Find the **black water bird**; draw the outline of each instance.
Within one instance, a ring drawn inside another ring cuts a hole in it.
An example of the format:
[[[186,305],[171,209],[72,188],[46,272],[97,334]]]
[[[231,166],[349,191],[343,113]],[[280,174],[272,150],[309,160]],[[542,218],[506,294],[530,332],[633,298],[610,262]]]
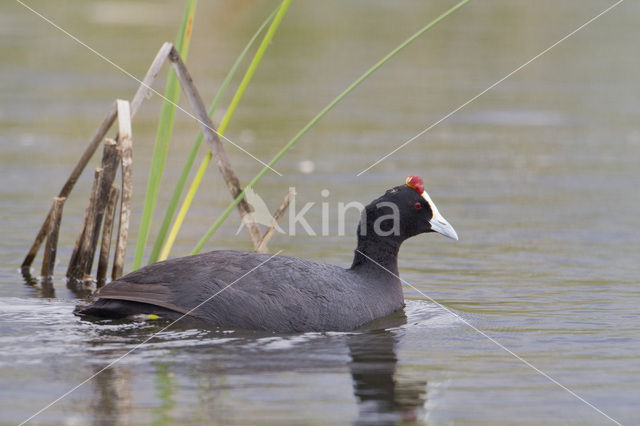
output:
[[[111,318],[122,318],[138,314],[153,314],[169,319],[186,318],[225,328],[287,332],[320,331],[348,331],[403,308],[404,300],[397,262],[398,252],[403,241],[420,233],[436,232],[457,240],[456,231],[442,216],[425,190],[420,176],[408,176],[406,184],[391,189],[365,207],[357,231],[358,244],[350,269],[299,258],[227,250],[223,250],[168,260],[144,267],[109,283],[96,293],[98,300],[87,307],[78,309],[77,314]]]

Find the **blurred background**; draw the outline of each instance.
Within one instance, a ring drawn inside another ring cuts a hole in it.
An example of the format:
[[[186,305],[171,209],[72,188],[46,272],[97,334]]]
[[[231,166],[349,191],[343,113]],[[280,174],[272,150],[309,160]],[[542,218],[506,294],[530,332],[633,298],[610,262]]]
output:
[[[617,420],[629,424],[637,421],[640,327],[638,312],[640,181],[640,93],[637,25],[640,5],[626,1],[360,177],[358,173],[614,3],[600,0],[470,2],[420,38],[367,80],[331,112],[274,167],[285,176],[268,173],[255,188],[273,212],[290,186],[296,186],[298,211],[307,201],[317,203],[305,217],[316,230],[321,229],[321,202],[328,202],[333,219],[339,202],[368,202],[413,174],[421,175],[432,198],[462,238],[457,243],[434,234],[408,240],[400,253],[400,274],[423,292],[453,310]],[[557,423],[602,424],[608,419],[567,393],[408,287],[406,312],[373,332],[267,336],[228,331],[177,329],[138,351],[35,419],[47,423],[223,422],[228,423],[377,423],[425,421],[435,424]],[[0,225],[3,239],[0,248],[0,422],[17,423],[158,330],[152,323],[90,324],[71,315],[78,296],[65,287],[64,273],[84,212],[96,157],[65,204],[53,295],[23,281],[18,268],[58,191],[115,97],[130,100],[139,84],[14,1],[0,3]],[[294,1],[249,87],[225,135],[266,162],[325,105],[379,59],[455,1]],[[30,0],[29,5],[140,79],[164,41],[174,41],[185,2]],[[199,1],[187,65],[207,105],[240,51],[277,1]],[[155,95],[145,102],[133,123],[134,197],[126,270],[130,270],[162,99]],[[217,169],[210,167],[171,255],[187,255],[231,199]],[[331,220],[329,236],[277,235],[269,246],[288,254],[349,266],[355,244],[353,235],[338,236],[337,220]],[[196,121],[178,111],[158,205],[163,212],[198,128]],[[240,219],[235,211],[205,247],[251,250],[246,233],[235,235]],[[247,183],[262,166],[229,144],[226,148],[241,182]],[[352,211],[346,226],[354,231],[359,215]],[[167,66],[153,87],[163,92]],[[222,104],[226,107],[238,82],[237,77]],[[155,217],[150,242],[162,217]],[[219,124],[223,108],[213,118]]]

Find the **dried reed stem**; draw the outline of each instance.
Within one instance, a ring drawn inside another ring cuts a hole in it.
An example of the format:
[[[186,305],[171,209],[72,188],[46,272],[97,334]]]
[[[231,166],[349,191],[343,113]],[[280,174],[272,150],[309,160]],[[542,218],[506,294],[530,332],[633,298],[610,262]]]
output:
[[[255,251],[259,253],[268,253],[269,251],[267,245],[269,241],[273,235],[277,226],[277,223],[284,214],[289,206],[290,202],[296,195],[295,189],[292,187],[290,187],[288,192],[284,198],[280,206],[277,210],[274,215],[271,223],[269,227],[265,232],[260,241],[258,246]]]
[[[206,142],[207,142],[222,176],[231,193],[232,197],[236,198],[242,191],[239,180],[232,167],[228,156],[211,121],[201,98],[185,65],[176,49],[175,48],[170,51],[169,60],[171,61],[182,88],[197,118]],[[252,211],[250,206],[247,201],[243,199],[239,202],[237,206],[243,221],[247,226],[251,241],[256,250],[261,238],[260,232],[253,218]]]
[[[158,52],[154,60],[149,68],[130,105],[131,111],[131,117],[135,116],[141,104],[151,91],[151,86],[169,55],[169,54],[173,47],[173,43],[165,42]]]
[[[59,193],[57,197],[67,198],[71,192],[81,174],[107,132],[115,120],[116,114],[116,109],[114,104],[110,109],[105,118],[96,131],[93,137]],[[29,251],[22,264],[22,269],[30,267],[40,247],[46,236],[52,211],[50,210],[37,235]]]
[[[130,216],[130,209],[132,190],[132,136],[131,125],[130,106],[128,101],[118,100],[117,103],[119,127],[119,148],[121,157],[122,171],[122,191],[119,226],[112,273],[112,278],[115,279],[119,278],[123,272]]]
[[[102,238],[97,271],[96,275],[97,281],[97,286],[100,287],[105,284],[108,266],[114,220],[116,206],[120,192],[119,188],[113,184],[110,189],[107,201],[106,210],[104,217],[104,221],[102,233]]]
[[[76,242],[70,263],[67,270],[67,277],[82,280],[86,269],[87,258],[93,238],[95,219],[97,210],[98,196],[103,174],[103,168],[95,168],[94,180],[88,206],[85,212],[85,217],[83,223],[83,227]]]
[[[53,275],[56,256],[59,231],[63,208],[66,198],[62,197],[54,197],[49,222],[49,229],[45,247],[44,256],[42,265],[41,274],[45,279],[50,277]]]
[[[104,148],[101,166],[104,170],[97,197],[96,212],[94,219],[94,231],[88,253],[88,258],[86,259],[84,273],[90,275],[97,246],[105,210],[110,189],[115,179],[119,162],[119,154],[117,150],[117,143],[112,139],[106,138],[104,144]]]
[[[97,129],[84,152],[57,196],[66,199],[73,189],[78,179],[108,131],[114,123],[117,114],[116,105],[113,104],[107,114],[103,121]],[[132,116],[136,114],[142,102],[148,95],[151,89],[151,85],[157,76],[169,53],[174,46],[170,43],[164,43],[155,58],[147,72],[132,101],[131,112]],[[22,269],[28,269],[32,264],[39,249],[46,238],[52,211],[50,209],[31,247],[22,264]]]

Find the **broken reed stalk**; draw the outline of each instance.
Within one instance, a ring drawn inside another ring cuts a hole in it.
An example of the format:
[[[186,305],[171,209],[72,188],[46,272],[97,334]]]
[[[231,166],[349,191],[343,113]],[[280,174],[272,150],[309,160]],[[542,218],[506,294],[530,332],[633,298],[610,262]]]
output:
[[[77,276],[77,270],[76,272],[79,257],[81,252],[87,225],[90,213],[91,203],[91,197],[89,200],[89,204],[85,210],[85,213],[80,230],[75,242],[68,264],[66,273],[66,277],[69,278]],[[93,187],[91,192],[90,197],[92,196],[93,192]],[[96,183],[94,178],[94,187]]]
[[[117,100],[102,123],[60,192],[68,196],[80,175],[95,152],[99,143],[118,116],[119,122],[118,140],[119,144],[116,149],[122,164],[122,193],[119,226],[112,273],[112,278],[116,279],[122,275],[128,234],[132,185],[132,160],[131,119],[151,89],[150,85],[157,75],[164,61],[169,58],[191,105],[198,118],[199,124],[224,179],[234,199],[243,220],[247,225],[254,249],[257,249],[261,241],[266,245],[266,241],[255,224],[249,204],[242,197],[244,192],[233,169],[191,77],[177,50],[169,43],[164,43],[132,100],[133,109],[127,101]],[[90,272],[95,252],[103,211],[107,206],[104,201],[106,190],[115,178],[117,166],[113,162],[118,155],[113,156],[109,152],[114,143],[105,141],[105,152],[102,160],[104,168],[97,169],[89,207],[86,212],[82,230],[75,244],[67,272],[67,276],[86,280],[85,272]],[[47,235],[55,205],[52,206],[30,250],[22,264],[23,270],[28,270]],[[103,186],[102,180],[105,168],[109,170]]]
[[[290,202],[296,195],[295,188],[290,187],[288,192],[284,198],[280,206],[274,214],[272,221],[269,227],[265,232],[258,246],[255,251],[259,253],[268,253],[269,251],[267,245],[276,230],[277,224],[280,219],[284,214],[289,206]]]
[[[200,131],[193,143],[180,175],[176,183],[173,193],[165,211],[164,217],[155,239],[150,256],[147,261],[149,264],[157,262],[161,251],[163,247],[173,219],[177,209],[189,175],[194,163],[201,144],[203,139],[203,135]],[[210,118],[216,110],[220,101],[235,73],[247,53],[254,42],[267,25],[274,17],[281,6],[279,4],[267,19],[261,25],[251,38],[230,69],[220,86],[208,111]],[[136,265],[134,261],[134,270]]]
[[[71,192],[81,174],[98,147],[107,132],[115,120],[116,114],[116,109],[114,104],[108,112],[105,118],[96,131],[93,137],[59,193],[57,197],[67,198]],[[53,207],[52,206],[35,239],[29,251],[22,264],[23,269],[27,269],[31,266],[40,247],[46,236]]]
[[[89,214],[89,210],[86,211],[81,231],[76,240],[68,266],[67,273],[67,277],[71,278],[82,279],[85,274],[90,274],[98,238],[100,226],[104,210],[107,193],[115,177],[117,170],[119,156],[116,147],[116,142],[112,139],[106,138],[104,142],[104,146],[102,162],[103,178],[98,189],[98,193],[95,197],[97,204],[95,211],[91,213],[91,219],[93,222],[93,229],[96,230],[91,237],[90,246],[83,247],[88,227]],[[91,196],[95,196],[93,192]]]
[[[119,146],[122,169],[122,192],[118,233],[118,237],[116,245],[112,275],[113,280],[119,278],[123,272],[130,216],[131,199],[132,191],[132,140],[130,106],[128,101],[117,100],[117,104],[119,127]]]
[[[108,266],[113,227],[117,201],[119,197],[120,191],[118,187],[112,184],[107,200],[102,235],[98,265],[96,276],[97,282],[97,286],[100,287],[105,284]]]
[[[96,251],[102,223],[110,189],[115,179],[119,163],[119,155],[117,151],[117,144],[115,140],[106,137],[104,144],[104,148],[101,167],[104,169],[103,174],[97,197],[96,212],[94,219],[94,232],[84,265],[84,271],[85,275],[90,275]]]
[[[117,113],[116,106],[114,103],[97,129],[84,152],[57,196],[66,199],[73,189],[78,179],[108,131],[114,123]],[[173,46],[171,43],[164,43],[153,61],[137,91],[131,103],[131,114],[133,118],[142,102],[148,95],[151,90],[151,85],[157,76],[169,53]],[[46,238],[53,206],[52,206],[45,219],[32,245],[21,266],[23,270],[28,270],[31,266],[39,249]]]
[[[90,200],[90,211],[84,232],[84,236],[81,250],[78,256],[78,265],[77,278],[83,279],[86,271],[91,269],[91,265],[89,262],[93,260],[93,255],[92,251],[96,249],[93,243],[95,239],[94,235],[99,232],[99,225],[96,227],[100,204],[101,204],[100,195],[104,173],[104,168],[97,168],[95,171],[94,190],[92,192]]]
[[[215,159],[219,170],[234,200],[242,191],[239,180],[232,167],[228,156],[220,140],[217,132],[206,110],[201,97],[195,86],[191,77],[177,50],[172,49],[169,56],[177,76],[191,106],[197,118],[206,142]],[[244,198],[237,206],[243,221],[247,226],[254,249],[258,247],[261,237],[260,232],[253,218],[251,207]]]
[[[131,118],[135,116],[144,99],[148,96],[151,91],[158,93],[150,87],[159,73],[173,47],[172,43],[165,42],[159,50],[140,85],[130,104]]]
[[[80,231],[76,239],[72,253],[69,260],[66,273],[66,277],[69,278],[74,275],[75,270],[75,266],[77,263],[79,254],[84,236],[86,225],[88,218],[89,210],[88,207],[85,211],[85,214]]]
[[[74,247],[74,253],[68,267],[67,274],[67,278],[74,278],[79,280],[83,279],[89,249],[93,238],[95,219],[97,209],[98,195],[100,189],[103,172],[103,168],[95,168],[94,180],[88,206],[85,212],[85,216],[82,229],[76,242],[76,247]]]
[[[41,275],[46,279],[53,275],[56,255],[59,231],[64,203],[67,199],[64,197],[54,197],[53,203],[49,220],[49,227],[48,234],[45,246],[44,257],[42,265]]]
[[[283,0],[278,8],[274,17],[239,85],[233,98],[220,124],[220,133],[223,134],[233,115],[260,62],[272,40],[291,3],[291,0]],[[163,260],[167,258],[192,202],[202,180],[207,167],[214,154],[210,151],[205,156],[201,162],[196,175],[192,181],[184,200],[179,210],[169,234],[162,248],[159,260]],[[239,195],[233,200],[237,200],[232,208],[236,207],[243,197]],[[251,226],[246,226],[249,233],[253,232]],[[255,242],[253,245],[255,250]]]

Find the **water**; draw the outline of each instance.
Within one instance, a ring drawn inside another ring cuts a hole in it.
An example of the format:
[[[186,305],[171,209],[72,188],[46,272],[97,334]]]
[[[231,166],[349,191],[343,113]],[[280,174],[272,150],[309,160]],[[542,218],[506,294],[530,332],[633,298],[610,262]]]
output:
[[[47,424],[228,423],[359,423],[424,422],[432,424],[607,424],[608,419],[466,325],[472,324],[622,424],[639,424],[640,385],[638,297],[640,146],[636,27],[640,6],[627,1],[360,177],[355,174],[606,8],[608,1],[473,2],[440,24],[369,79],[307,135],[276,167],[285,177],[267,174],[256,189],[273,211],[290,185],[298,188],[298,208],[310,200],[317,204],[306,217],[316,230],[321,230],[321,203],[326,201],[333,216],[339,202],[368,202],[412,172],[422,175],[435,202],[462,238],[456,243],[435,235],[416,237],[402,246],[400,264],[407,302],[404,312],[356,332],[283,335],[174,327],[137,346],[167,325],[161,321],[86,322],[71,313],[85,295],[66,288],[63,274],[84,208],[91,175],[87,172],[66,204],[53,289],[24,281],[17,269],[58,189],[114,97],[130,98],[137,84],[15,3],[1,4],[0,150],[2,243],[0,254],[0,423],[18,423],[131,350],[130,354],[33,419]],[[302,125],[357,76],[417,28],[452,4],[444,0],[420,5],[413,2],[294,2],[226,134],[262,160],[268,160]],[[137,76],[142,75],[162,42],[173,39],[183,5],[167,1],[147,5],[145,14],[126,3],[35,1],[29,4]],[[200,2],[188,64],[204,98],[209,100],[248,37],[276,3]],[[339,236],[332,218],[329,236],[276,236],[270,246],[286,253],[348,266],[355,241],[351,235]],[[210,170],[172,255],[185,255],[230,199],[222,180]],[[130,238],[135,241],[160,101],[157,96],[145,103],[134,124],[134,212]],[[196,131],[190,118],[178,113],[165,181],[175,180]],[[237,217],[233,216],[206,247],[249,249],[247,235],[236,235]],[[236,172],[245,183],[260,169],[255,161],[228,146]],[[316,172],[302,175],[297,166],[304,160],[314,160]],[[165,206],[173,187],[166,184],[159,205]],[[457,318],[429,301],[429,297],[456,313]],[[356,213],[348,217],[347,229],[355,229]]]

